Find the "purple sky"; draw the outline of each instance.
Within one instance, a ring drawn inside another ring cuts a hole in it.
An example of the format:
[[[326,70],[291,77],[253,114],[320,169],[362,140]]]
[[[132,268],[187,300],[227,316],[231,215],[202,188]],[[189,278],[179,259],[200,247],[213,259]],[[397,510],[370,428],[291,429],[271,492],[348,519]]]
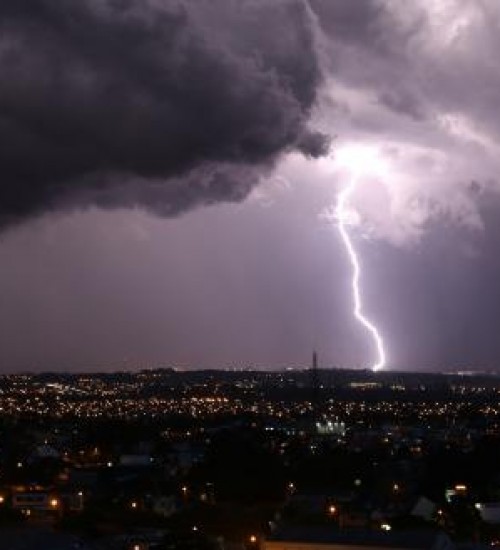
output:
[[[0,7],[0,170],[0,370],[98,370],[155,366],[267,368],[308,365],[313,347],[319,351],[321,366],[368,367],[373,361],[374,345],[352,315],[351,272],[332,214],[338,192],[356,169],[360,172],[357,192],[352,198],[350,231],[360,255],[365,312],[383,334],[390,368],[419,370],[500,369],[500,181],[500,63],[500,4],[495,0],[272,0],[127,0],[83,0],[77,3],[28,0]]]

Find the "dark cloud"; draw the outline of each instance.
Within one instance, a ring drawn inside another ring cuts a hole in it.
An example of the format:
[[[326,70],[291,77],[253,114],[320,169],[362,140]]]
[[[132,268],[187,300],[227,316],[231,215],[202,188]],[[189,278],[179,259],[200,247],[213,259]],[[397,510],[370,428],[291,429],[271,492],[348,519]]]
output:
[[[0,5],[0,70],[3,78],[0,88],[0,170],[0,219],[4,223],[80,200],[110,206],[128,204],[141,205],[171,215],[201,203],[242,199],[258,180],[259,168],[269,167],[280,153],[296,148],[313,157],[325,153],[328,139],[306,127],[321,76],[315,41],[314,20],[303,0],[278,0],[271,3],[261,0],[180,0],[161,2],[154,0],[88,0],[61,2],[54,0],[21,0]]]

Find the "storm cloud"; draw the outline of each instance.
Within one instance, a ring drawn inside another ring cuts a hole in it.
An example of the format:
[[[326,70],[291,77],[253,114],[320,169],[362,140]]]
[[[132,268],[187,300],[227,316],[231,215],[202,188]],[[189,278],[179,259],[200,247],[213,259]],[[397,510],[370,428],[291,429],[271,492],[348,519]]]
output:
[[[390,369],[499,369],[500,261],[498,250],[500,199],[500,63],[500,3],[495,0],[304,0],[69,0],[0,2],[0,164],[1,174],[0,219],[25,221],[0,231],[0,371],[55,369],[105,369],[168,365],[187,367],[307,366],[313,349],[318,350],[321,366],[368,367],[373,361],[373,344],[352,313],[351,268],[337,230],[334,203],[355,169],[359,182],[349,204],[350,231],[362,265],[361,287],[364,310],[383,335]],[[317,158],[327,144],[323,135],[335,135],[331,154]]]
[[[242,200],[281,153],[296,149],[313,158],[326,152],[329,139],[307,127],[322,76],[316,40],[315,18],[306,3],[300,0],[179,0],[164,2],[153,0],[21,0],[0,5],[0,143],[0,223],[8,223],[63,206],[94,203],[104,207],[140,205],[163,215],[172,215],[198,205],[221,201]]]

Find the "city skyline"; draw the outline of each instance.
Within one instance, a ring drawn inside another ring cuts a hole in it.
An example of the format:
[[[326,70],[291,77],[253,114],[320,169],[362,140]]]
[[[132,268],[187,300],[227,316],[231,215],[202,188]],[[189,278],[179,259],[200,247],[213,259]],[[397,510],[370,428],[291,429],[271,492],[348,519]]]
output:
[[[500,8],[495,1],[420,0],[404,6],[396,0],[278,0],[152,2],[147,0],[59,5],[47,0],[0,7],[0,29],[6,38],[0,56],[4,78],[0,88],[1,185],[0,192],[0,374],[25,371],[92,371],[167,366],[186,368],[279,368],[309,365],[312,349],[318,350],[321,367],[368,368],[374,363],[373,343],[353,316],[350,266],[339,235],[335,207],[356,163],[364,166],[349,204],[349,232],[359,254],[364,312],[384,337],[388,370],[500,370],[500,276],[499,235],[500,67],[494,58],[499,45]]]

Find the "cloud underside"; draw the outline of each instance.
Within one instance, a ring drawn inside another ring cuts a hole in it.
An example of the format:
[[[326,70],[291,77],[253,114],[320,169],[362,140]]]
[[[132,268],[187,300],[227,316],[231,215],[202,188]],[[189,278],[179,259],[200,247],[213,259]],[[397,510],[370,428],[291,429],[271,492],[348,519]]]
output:
[[[204,203],[241,200],[284,151],[297,150],[314,157],[325,153],[329,139],[307,127],[321,77],[314,15],[302,0],[280,0],[271,3],[260,0],[177,0],[165,3],[154,0],[83,0],[79,2],[58,2],[54,0],[22,0],[0,5],[0,70],[3,78],[0,88],[0,222],[6,224],[53,208],[90,203],[108,207],[138,205],[169,216]]]

